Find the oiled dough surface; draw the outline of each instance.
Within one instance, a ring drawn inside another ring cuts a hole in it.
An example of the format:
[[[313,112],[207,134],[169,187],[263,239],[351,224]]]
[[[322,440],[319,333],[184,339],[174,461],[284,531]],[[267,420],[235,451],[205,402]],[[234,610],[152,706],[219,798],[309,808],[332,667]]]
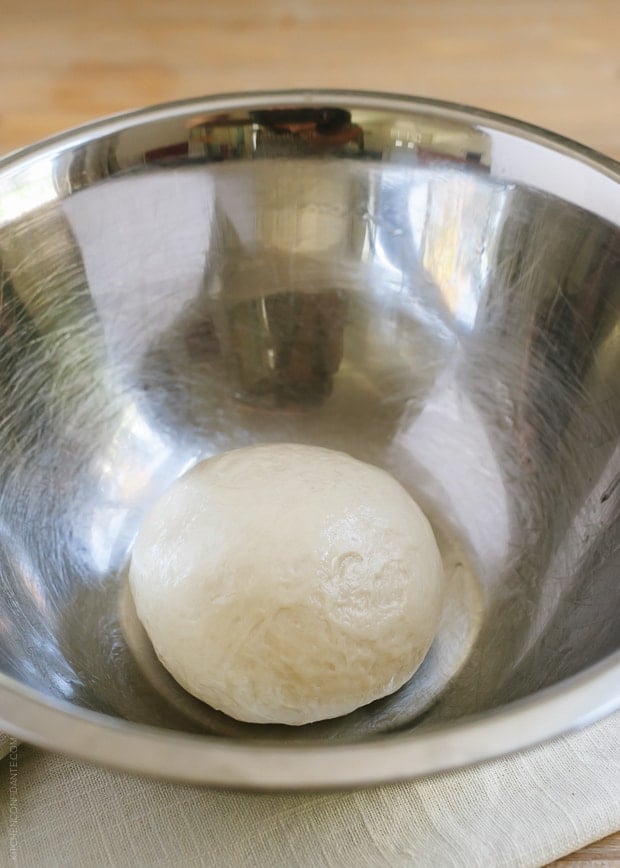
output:
[[[443,568],[430,523],[410,496],[388,473],[337,451],[282,443],[239,449],[201,462],[170,486],[149,513],[136,540],[130,567],[130,581],[137,612],[163,665],[190,693],[241,721],[301,724],[343,714],[399,688],[420,665],[435,635],[441,607]]]

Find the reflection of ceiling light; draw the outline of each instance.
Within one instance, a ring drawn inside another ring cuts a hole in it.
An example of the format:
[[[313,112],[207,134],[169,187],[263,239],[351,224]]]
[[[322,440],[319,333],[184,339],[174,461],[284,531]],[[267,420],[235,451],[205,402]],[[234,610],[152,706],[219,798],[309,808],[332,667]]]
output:
[[[0,225],[4,225],[18,218],[42,205],[50,202],[57,198],[58,194],[54,178],[54,168],[52,160],[37,160],[23,167],[12,175],[7,174],[3,181],[3,188],[0,194]]]

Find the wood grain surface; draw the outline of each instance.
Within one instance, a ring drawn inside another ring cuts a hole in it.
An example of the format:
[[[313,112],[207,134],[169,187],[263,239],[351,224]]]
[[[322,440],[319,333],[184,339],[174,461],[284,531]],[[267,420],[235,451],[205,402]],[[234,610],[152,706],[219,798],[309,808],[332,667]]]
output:
[[[554,867],[563,866],[570,868],[580,865],[586,866],[586,868],[596,868],[596,866],[612,866],[620,864],[620,833],[617,833],[591,845],[583,850],[569,855],[553,863]]]
[[[620,0],[389,0],[213,0],[104,0],[0,0],[0,154],[99,116],[162,101],[217,92],[290,87],[334,87],[396,91],[461,102],[504,113],[547,127],[620,160]],[[620,865],[620,833],[555,864]]]
[[[458,101],[502,112],[551,128],[620,159],[620,3],[616,0],[493,0],[378,0],[215,0],[108,0],[90,3],[84,0],[0,0],[0,151],[4,151],[103,114],[175,98],[231,90],[316,86],[390,90]]]

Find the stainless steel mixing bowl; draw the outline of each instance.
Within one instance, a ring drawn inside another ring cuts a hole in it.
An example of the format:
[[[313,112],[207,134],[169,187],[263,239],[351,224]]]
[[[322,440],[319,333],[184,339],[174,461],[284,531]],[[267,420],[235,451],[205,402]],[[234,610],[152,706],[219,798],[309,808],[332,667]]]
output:
[[[619,472],[620,378],[620,177],[617,163],[541,130],[461,106],[386,95],[326,92],[285,92],[193,100],[104,120],[14,154],[0,163],[0,725],[26,740],[104,764],[195,782],[258,788],[331,787],[383,781],[446,769],[519,749],[589,722],[620,706]],[[446,613],[436,642],[420,672],[396,695],[336,721],[298,728],[256,726],[234,722],[190,697],[162,670],[134,614],[124,576],[133,538],[145,510],[162,489],[197,459],[243,444],[297,440],[342,449],[389,469],[426,506],[452,560]]]

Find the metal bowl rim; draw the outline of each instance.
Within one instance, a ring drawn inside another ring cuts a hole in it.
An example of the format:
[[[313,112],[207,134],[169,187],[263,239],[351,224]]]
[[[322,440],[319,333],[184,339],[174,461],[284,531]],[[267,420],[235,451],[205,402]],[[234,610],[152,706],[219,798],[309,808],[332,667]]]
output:
[[[336,105],[344,103],[352,107],[381,110],[386,112],[423,110],[427,114],[461,121],[471,124],[479,123],[496,130],[515,134],[528,141],[542,145],[595,167],[613,179],[620,182],[620,162],[576,141],[542,127],[509,116],[459,103],[418,96],[376,91],[328,89],[305,89],[264,90],[224,93],[176,100],[112,114],[68,129],[12,151],[0,159],[0,171],[33,157],[38,157],[84,143],[93,139],[117,133],[142,124],[182,117],[190,112],[203,113],[221,110],[236,110],[254,108],[280,103]]]
[[[184,782],[227,788],[259,790],[314,790],[369,786],[449,771],[525,750],[588,725],[620,709],[620,698],[616,692],[620,667],[620,650],[582,672],[551,687],[491,711],[465,717],[452,724],[420,732],[388,735],[365,742],[323,745],[261,742],[181,733],[118,719],[37,692],[0,673],[0,708],[13,707],[10,721],[0,710],[0,724],[17,738],[107,767]]]

